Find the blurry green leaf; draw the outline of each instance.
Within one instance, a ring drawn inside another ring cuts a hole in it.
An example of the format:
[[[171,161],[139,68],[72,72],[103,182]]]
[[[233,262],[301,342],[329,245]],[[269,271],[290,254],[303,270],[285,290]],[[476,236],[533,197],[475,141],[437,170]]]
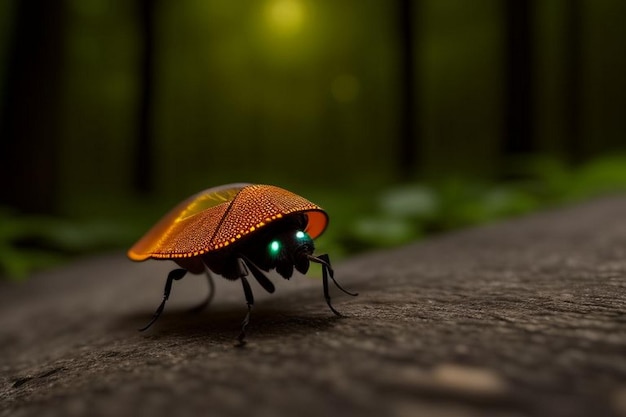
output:
[[[585,165],[574,175],[571,188],[567,194],[569,197],[576,198],[587,197],[602,193],[613,192],[621,190],[626,190],[626,156],[621,155],[599,158],[590,162]]]
[[[542,198],[545,203],[557,202],[563,199],[563,196],[567,194],[572,187],[573,179],[573,175],[572,170],[567,167],[564,162],[555,158],[545,157],[536,157],[526,160],[524,174],[530,178],[532,190]]]
[[[413,224],[409,221],[405,219],[385,217],[365,217],[357,220],[354,224],[352,231],[355,238],[374,247],[383,247],[394,246],[411,241],[421,235],[421,231]]]
[[[398,217],[417,218],[432,217],[438,209],[439,204],[438,197],[431,188],[420,185],[410,185],[406,186],[393,188],[383,193],[379,199],[381,208],[384,213],[391,217]]]
[[[16,249],[9,246],[0,244],[0,276],[7,277],[13,279],[23,279],[34,270],[38,269],[49,268],[53,266],[58,265],[63,261],[63,257],[55,254],[48,251],[38,250]]]
[[[0,276],[19,278],[23,277],[35,270],[52,266],[72,256],[96,252],[96,251],[119,247],[121,242],[131,241],[136,235],[131,227],[127,227],[120,223],[110,221],[88,220],[69,220],[45,216],[19,215],[5,208],[0,208]]]
[[[528,194],[511,187],[506,187],[500,186],[489,190],[485,193],[482,199],[482,203],[485,211],[486,219],[522,214],[530,211],[538,207],[538,203],[535,198]]]

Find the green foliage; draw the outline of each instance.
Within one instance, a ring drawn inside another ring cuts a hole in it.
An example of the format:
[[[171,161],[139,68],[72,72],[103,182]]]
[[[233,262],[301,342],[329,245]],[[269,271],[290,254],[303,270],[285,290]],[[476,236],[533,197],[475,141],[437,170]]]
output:
[[[376,198],[376,205],[373,211],[356,216],[346,217],[342,222],[345,226],[339,241],[348,249],[342,252],[350,252],[401,245],[429,234],[461,228],[520,215],[551,206],[573,202],[602,194],[626,190],[626,156],[618,155],[596,159],[576,169],[571,169],[558,160],[547,158],[534,158],[521,164],[521,170],[516,175],[521,179],[489,184],[463,179],[455,179],[429,184],[416,184],[393,187],[382,192]]]
[[[617,155],[596,159],[573,170],[557,160],[546,158],[534,158],[521,164],[515,175],[520,179],[488,184],[460,178],[425,184],[396,185],[373,192],[370,187],[345,190],[322,189],[300,190],[302,194],[323,205],[331,215],[331,226],[316,244],[320,253],[332,253],[336,259],[367,250],[392,247],[408,243],[433,234],[520,215],[551,206],[573,202],[602,194],[626,190],[626,156]],[[85,215],[75,214],[72,220],[49,217],[21,216],[8,210],[0,210],[0,275],[16,278],[24,277],[34,270],[51,267],[74,257],[129,246],[168,207],[164,204],[144,203],[105,205],[101,201],[96,205],[85,205]],[[109,217],[103,217],[103,212],[95,213],[97,209],[109,212]]]
[[[128,232],[129,228],[120,223],[112,221],[92,220],[68,220],[45,216],[21,216],[9,210],[0,210],[0,276],[5,276],[16,279],[23,278],[34,270],[52,267],[77,256],[118,248],[121,242],[125,242],[129,240]]]
[[[568,198],[583,198],[592,195],[596,195],[600,193],[606,193],[624,190],[626,186],[626,156],[612,156],[592,161],[586,165],[580,170],[575,172],[572,179],[573,183],[569,189]]]

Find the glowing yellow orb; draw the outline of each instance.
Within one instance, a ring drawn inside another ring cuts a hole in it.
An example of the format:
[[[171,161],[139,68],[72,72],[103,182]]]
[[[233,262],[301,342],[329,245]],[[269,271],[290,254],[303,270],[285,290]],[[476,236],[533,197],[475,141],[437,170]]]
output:
[[[279,34],[288,35],[292,35],[298,32],[304,23],[306,11],[303,3],[299,0],[271,0],[266,4],[265,15],[266,19],[271,29]]]

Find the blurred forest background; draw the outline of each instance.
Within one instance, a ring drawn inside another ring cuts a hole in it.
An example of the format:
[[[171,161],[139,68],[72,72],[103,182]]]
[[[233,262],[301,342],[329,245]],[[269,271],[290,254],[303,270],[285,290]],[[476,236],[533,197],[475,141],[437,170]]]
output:
[[[319,244],[337,258],[370,248],[399,245],[427,234],[510,216],[626,187],[626,1],[620,0],[207,0],[0,0],[0,275],[13,277],[81,255],[127,247],[172,206],[192,193],[220,184],[240,181],[277,184],[311,199],[331,212],[331,227]]]

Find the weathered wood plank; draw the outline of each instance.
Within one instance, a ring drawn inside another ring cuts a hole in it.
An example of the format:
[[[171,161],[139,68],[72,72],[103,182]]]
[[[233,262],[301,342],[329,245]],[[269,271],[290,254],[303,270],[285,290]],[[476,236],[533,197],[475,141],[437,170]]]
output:
[[[274,278],[278,293],[267,297],[255,286],[257,301],[246,347],[234,347],[245,306],[239,283],[220,280],[213,308],[199,314],[188,314],[185,309],[202,300],[207,283],[193,276],[176,283],[164,316],[148,333],[135,331],[147,321],[160,299],[163,282],[171,265],[157,262],[133,265],[121,253],[89,260],[37,276],[23,285],[0,285],[0,409],[4,416],[141,415],[280,415],[447,416],[457,415],[626,416],[626,197],[616,197],[448,235],[395,250],[362,255],[337,266],[336,275],[344,285],[361,293],[357,298],[335,295],[335,306],[347,316],[336,319],[323,303],[320,280],[298,277],[288,281]]]

